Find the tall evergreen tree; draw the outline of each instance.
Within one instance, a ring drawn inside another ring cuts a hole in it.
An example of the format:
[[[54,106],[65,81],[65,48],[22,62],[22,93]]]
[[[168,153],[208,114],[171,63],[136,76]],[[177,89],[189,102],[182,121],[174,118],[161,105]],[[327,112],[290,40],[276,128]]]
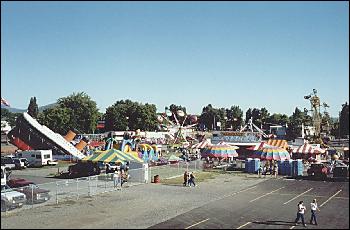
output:
[[[342,109],[340,113],[339,120],[340,137],[346,137],[344,136],[349,135],[349,106],[347,102],[346,103],[342,105]]]
[[[34,118],[37,118],[39,111],[38,106],[36,101],[36,97],[31,97],[30,102],[28,108],[28,114]]]

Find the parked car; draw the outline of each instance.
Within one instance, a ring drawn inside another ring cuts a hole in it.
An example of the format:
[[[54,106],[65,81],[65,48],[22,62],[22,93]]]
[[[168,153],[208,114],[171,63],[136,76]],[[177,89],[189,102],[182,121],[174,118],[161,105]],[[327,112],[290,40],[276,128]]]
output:
[[[23,193],[27,196],[26,197],[28,203],[39,203],[44,202],[50,199],[50,197],[51,197],[49,193],[50,191],[45,189],[39,188],[40,187],[33,182],[25,179],[20,178],[16,178],[8,181],[9,188],[10,187],[17,191]]]
[[[26,169],[29,165],[29,161],[25,158],[19,158],[22,163],[23,161],[23,163]]]
[[[26,196],[25,194],[14,190],[7,185],[1,185],[1,211],[7,211],[15,208],[19,208],[23,206],[23,205],[26,201]]]
[[[78,163],[74,165],[71,165],[68,167],[68,171],[69,177],[73,177],[74,178],[79,177],[83,177],[96,175],[100,174],[101,171],[97,163],[89,162],[78,162]]]
[[[313,163],[307,171],[308,175],[309,176],[322,179],[326,179],[329,172],[329,169],[324,164],[320,163]]]
[[[8,157],[1,157],[1,165],[5,167],[7,169],[15,169],[16,167],[16,165],[13,159],[14,158]]]
[[[15,164],[15,169],[22,169],[26,168],[25,164],[26,163],[17,158],[13,158],[13,160]]]
[[[13,179],[9,179],[7,183],[9,187],[13,188],[17,188],[27,186],[31,184],[35,184],[34,182],[26,180],[26,179],[19,178],[15,178]]]
[[[50,191],[46,189],[39,188],[39,186],[35,184],[30,184],[27,186],[13,189],[19,192],[23,193],[26,195],[27,203],[40,203],[48,201],[51,197],[49,193]]]

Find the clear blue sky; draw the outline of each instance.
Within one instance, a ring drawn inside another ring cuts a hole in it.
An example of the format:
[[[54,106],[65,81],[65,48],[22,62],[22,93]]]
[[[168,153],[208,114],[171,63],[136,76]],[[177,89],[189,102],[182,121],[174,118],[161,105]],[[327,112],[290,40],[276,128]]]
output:
[[[344,2],[1,2],[1,95],[15,108],[27,108],[31,96],[36,96],[39,106],[45,105],[76,92],[84,91],[96,102],[101,112],[118,100],[125,99],[156,104],[158,111],[164,111],[164,107],[173,103],[186,106],[189,113],[200,113],[203,107],[210,103],[215,107],[228,107],[238,105],[245,111],[250,107],[266,107],[270,113],[284,113],[290,116],[295,108],[309,108],[309,101],[302,98],[316,88],[322,100],[330,105],[329,111],[332,116],[338,116],[342,104],[349,101],[349,2]]]

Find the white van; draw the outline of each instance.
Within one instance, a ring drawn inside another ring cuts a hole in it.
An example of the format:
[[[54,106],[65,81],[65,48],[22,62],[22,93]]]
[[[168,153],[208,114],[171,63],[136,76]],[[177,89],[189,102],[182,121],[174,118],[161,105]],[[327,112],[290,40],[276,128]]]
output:
[[[40,166],[49,165],[55,165],[58,163],[57,162],[53,160],[52,151],[53,150],[26,150],[28,151],[24,151],[18,152],[16,156],[19,158],[25,158],[28,160],[29,166],[42,167]]]

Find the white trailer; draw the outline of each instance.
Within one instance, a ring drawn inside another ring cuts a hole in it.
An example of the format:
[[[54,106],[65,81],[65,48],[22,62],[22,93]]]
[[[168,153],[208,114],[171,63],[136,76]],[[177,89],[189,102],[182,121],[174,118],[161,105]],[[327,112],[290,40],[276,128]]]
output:
[[[17,152],[16,157],[21,158],[25,158],[28,160],[29,166],[42,167],[40,166],[49,165],[55,165],[58,163],[57,162],[53,160],[52,150],[29,150],[25,151]]]

